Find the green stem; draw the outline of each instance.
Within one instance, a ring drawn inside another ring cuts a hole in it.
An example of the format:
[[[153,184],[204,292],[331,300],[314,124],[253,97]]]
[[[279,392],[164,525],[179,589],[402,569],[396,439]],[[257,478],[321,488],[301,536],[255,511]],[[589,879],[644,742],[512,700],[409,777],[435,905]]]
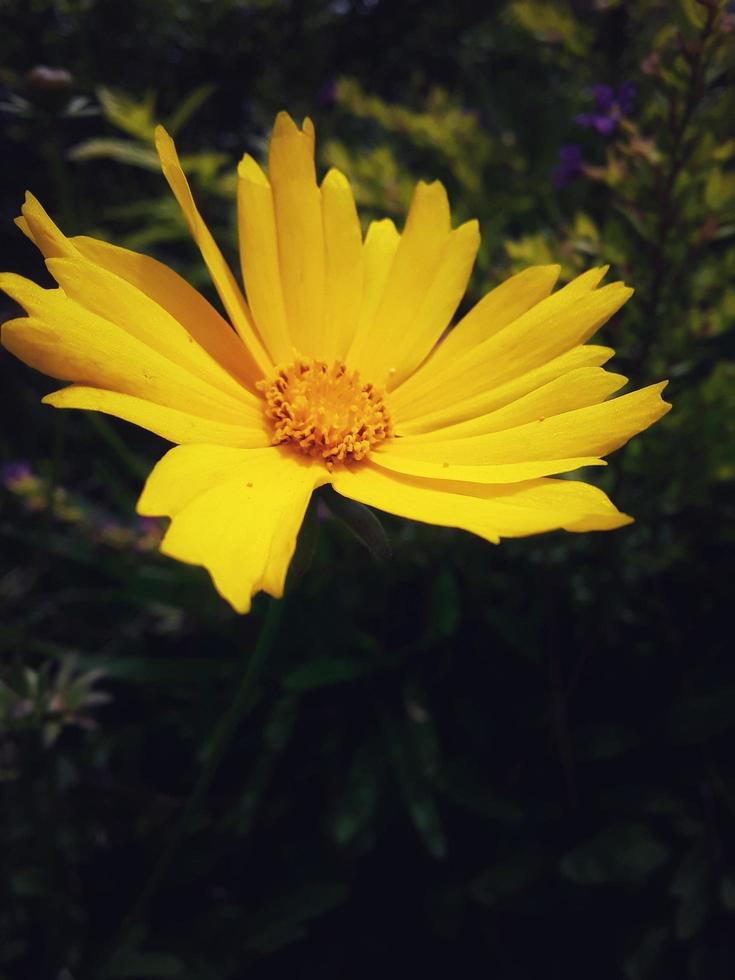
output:
[[[138,457],[136,453],[129,449],[110,423],[98,412],[89,411],[84,413],[90,424],[114,452],[125,467],[138,479],[146,480],[150,472],[150,466]]]
[[[169,838],[166,846],[135,904],[125,917],[114,939],[93,974],[100,977],[105,975],[104,970],[116,952],[122,948],[129,939],[134,927],[145,913],[160,883],[167,873],[181,845],[190,831],[200,805],[206,795],[222,759],[242,718],[246,712],[253,692],[255,682],[270,653],[282,619],[284,600],[270,602],[255,648],[248,661],[238,688],[228,710],[215,727],[204,749],[201,771],[193,790]]]

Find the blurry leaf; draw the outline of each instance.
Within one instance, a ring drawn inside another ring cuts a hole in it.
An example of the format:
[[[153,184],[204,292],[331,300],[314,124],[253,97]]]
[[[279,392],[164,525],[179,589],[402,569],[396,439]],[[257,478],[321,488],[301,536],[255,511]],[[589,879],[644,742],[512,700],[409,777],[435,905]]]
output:
[[[675,743],[686,744],[701,742],[720,734],[735,725],[735,687],[725,687],[720,689],[682,699],[673,705],[669,715],[668,728],[671,737]]]
[[[578,730],[576,740],[578,747],[577,754],[580,759],[606,759],[619,757],[638,745],[640,740],[636,734],[621,726],[613,725],[595,725]]]
[[[492,774],[488,769],[479,767],[468,759],[456,759],[443,765],[438,781],[442,791],[451,801],[469,811],[480,814],[490,819],[505,823],[515,823],[523,819],[524,813],[523,808],[515,801],[506,797],[492,786]]]
[[[461,613],[461,600],[460,591],[454,574],[447,569],[442,569],[434,580],[429,605],[429,616],[425,631],[426,642],[434,642],[451,637],[457,628]]]
[[[669,860],[669,850],[650,831],[645,825],[632,822],[621,822],[606,828],[590,840],[580,845],[563,857],[560,868],[563,875],[579,885],[635,882],[645,878]]]
[[[483,872],[472,881],[469,887],[470,893],[480,903],[490,906],[498,906],[536,885],[538,879],[548,871],[551,865],[548,855],[536,848],[526,848],[522,846],[513,849],[512,855]]]
[[[370,823],[374,815],[380,796],[380,786],[383,778],[384,762],[373,741],[367,741],[358,747],[353,757],[346,785],[338,803],[332,822],[333,834],[337,843],[342,846],[350,844]]]
[[[288,673],[283,679],[283,685],[287,690],[304,691],[330,685],[354,681],[359,679],[374,670],[376,666],[355,660],[349,660],[345,658],[323,657],[314,660]]]
[[[668,931],[664,926],[652,930],[645,935],[636,949],[625,960],[623,964],[623,970],[626,980],[649,980],[660,975],[658,971],[665,951],[668,944]]]
[[[670,893],[679,900],[676,918],[676,934],[678,939],[684,940],[690,939],[700,931],[706,917],[709,905],[708,882],[709,869],[706,847],[701,837],[678,866],[671,883]]]
[[[696,0],[679,0],[680,7],[686,18],[691,26],[698,29],[702,28],[706,22],[707,18],[707,9],[705,4]]]
[[[368,550],[375,560],[382,562],[387,560],[391,554],[391,548],[385,531],[379,519],[371,509],[360,503],[342,496],[334,491],[322,494],[321,499],[333,514]]]
[[[152,91],[148,91],[142,101],[138,102],[132,97],[122,92],[102,86],[97,89],[97,96],[102,106],[104,115],[107,120],[118,128],[139,140],[146,142],[152,142],[156,123],[154,118],[155,108],[155,95]]]
[[[34,898],[48,894],[48,884],[39,868],[33,868],[27,868],[16,872],[11,878],[9,883],[11,893],[19,897],[30,898]]]
[[[421,770],[404,723],[396,715],[384,712],[382,716],[384,735],[390,760],[407,809],[413,824],[429,853],[437,859],[443,859],[447,852],[447,844],[439,811],[430,788],[425,779]]]
[[[79,660],[81,668],[102,668],[107,678],[141,684],[160,684],[165,686],[177,683],[189,685],[208,684],[216,684],[222,680],[230,678],[232,673],[232,663],[221,659],[209,658],[116,657],[102,660],[92,655],[82,655]]]
[[[725,909],[731,912],[735,911],[735,878],[728,875],[723,878],[720,889],[720,899],[722,904]]]
[[[150,952],[140,952],[132,950],[124,950],[115,954],[110,963],[103,970],[101,976],[107,980],[121,980],[127,978],[134,980],[174,977],[183,976],[184,965],[179,958],[171,954]]]
[[[194,89],[189,95],[185,97],[176,110],[166,121],[166,130],[174,138],[180,130],[212,95],[217,87],[212,84],[204,84]]]
[[[305,926],[311,920],[319,917],[344,902],[347,896],[347,889],[341,884],[316,882],[289,894],[281,894],[271,901],[260,911],[246,920],[247,935],[245,941],[246,948],[265,954],[270,953],[304,937],[307,933]]]
[[[263,732],[263,746],[258,755],[251,774],[245,783],[238,805],[232,809],[229,815],[241,836],[250,833],[279,759],[287,747],[292,735],[298,714],[299,699],[289,694],[277,700],[270,713]]]
[[[160,172],[160,164],[156,151],[148,146],[126,140],[113,138],[93,138],[74,147],[68,152],[68,158],[75,162],[84,162],[95,159],[108,159],[122,164],[135,166],[155,172]]]
[[[433,785],[439,772],[440,746],[439,734],[430,711],[425,707],[426,698],[421,688],[416,682],[408,681],[404,686],[404,700],[407,716],[411,723],[408,727],[408,732],[418,764],[424,777]]]
[[[576,19],[567,3],[562,0],[554,0],[550,3],[543,0],[514,0],[509,9],[516,22],[539,40],[552,44],[562,44],[576,55],[586,55],[592,39],[591,32]]]

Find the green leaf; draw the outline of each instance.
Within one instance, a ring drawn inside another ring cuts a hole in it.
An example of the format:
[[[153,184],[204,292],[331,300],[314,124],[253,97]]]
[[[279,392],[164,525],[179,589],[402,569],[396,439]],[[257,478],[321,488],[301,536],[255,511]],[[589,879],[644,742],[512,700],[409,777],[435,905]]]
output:
[[[93,138],[75,146],[68,153],[68,158],[75,162],[85,162],[95,159],[107,159],[119,163],[138,167],[155,172],[160,171],[160,164],[155,150],[145,144],[138,143],[128,140],[110,137],[111,138]]]
[[[369,551],[375,560],[382,562],[387,560],[391,555],[391,548],[385,531],[379,519],[371,509],[362,504],[341,496],[329,488],[324,490],[320,498],[332,513]]]
[[[345,788],[332,821],[333,835],[338,845],[345,846],[352,842],[369,824],[375,813],[380,796],[380,788],[383,777],[383,760],[374,742],[368,741],[359,747],[354,755]]]
[[[108,966],[102,971],[102,977],[106,980],[121,980],[126,977],[133,980],[175,977],[183,976],[184,965],[179,958],[171,954],[151,952],[144,952],[124,950],[115,955]]]
[[[286,895],[281,894],[249,921],[248,934],[245,941],[246,948],[265,954],[273,952],[307,935],[305,924],[344,902],[347,896],[347,890],[343,885],[336,883],[313,883]]]
[[[668,928],[660,927],[647,932],[637,947],[625,960],[623,964],[623,970],[626,980],[646,980],[659,976],[658,969],[669,940]]]
[[[583,885],[637,882],[644,879],[669,860],[669,849],[656,838],[645,825],[632,822],[620,822],[606,828],[590,840],[580,845],[562,858],[560,865],[561,873],[570,880]]]
[[[382,717],[384,736],[387,744],[388,754],[407,809],[412,822],[428,852],[437,859],[443,859],[447,853],[447,844],[440,814],[430,787],[423,774],[409,734],[404,723],[394,714],[384,712]]]
[[[678,939],[684,940],[690,939],[700,931],[706,918],[709,907],[709,893],[708,884],[709,866],[706,847],[701,837],[680,863],[671,882],[670,893],[680,900],[676,917],[676,934]]]
[[[221,680],[231,678],[233,667],[232,662],[220,659],[190,658],[121,657],[106,659],[99,658],[92,655],[81,655],[78,664],[83,668],[102,668],[106,678],[142,684],[160,684],[165,686],[176,683],[191,685],[208,684],[215,684]]]
[[[507,858],[478,875],[470,884],[470,893],[476,900],[485,905],[492,906],[500,905],[534,886],[538,879],[548,870],[550,863],[547,855],[541,850],[534,848],[525,848],[521,847],[513,850],[512,857]]]
[[[149,90],[141,101],[137,101],[132,97],[120,91],[101,86],[97,90],[97,96],[101,104],[105,118],[113,125],[139,140],[146,141],[152,141],[155,127],[155,93]]]
[[[428,641],[435,641],[449,638],[455,633],[461,617],[461,606],[460,593],[456,578],[451,571],[444,569],[435,577],[430,601],[429,618],[426,629],[426,637]]]
[[[374,669],[372,665],[345,658],[323,657],[314,660],[288,673],[283,680],[283,685],[286,689],[296,691],[304,691],[341,683],[351,682],[360,679]]]
[[[515,801],[505,796],[493,787],[487,771],[475,765],[466,759],[458,759],[445,764],[440,773],[438,783],[443,793],[453,802],[462,808],[502,823],[516,823],[524,818],[523,808]]]
[[[720,899],[723,907],[729,911],[735,911],[735,879],[731,876],[725,876],[721,882],[720,891]]]
[[[216,90],[216,86],[210,83],[201,85],[193,90],[189,95],[185,97],[176,110],[166,121],[166,128],[171,136],[175,136]]]
[[[723,688],[685,698],[674,704],[669,715],[668,727],[671,738],[678,744],[691,744],[705,741],[726,731],[735,725],[735,687],[723,687]]]
[[[610,759],[620,757],[640,743],[637,735],[624,727],[616,725],[595,725],[578,731],[576,740],[579,747],[578,754],[580,759]]]

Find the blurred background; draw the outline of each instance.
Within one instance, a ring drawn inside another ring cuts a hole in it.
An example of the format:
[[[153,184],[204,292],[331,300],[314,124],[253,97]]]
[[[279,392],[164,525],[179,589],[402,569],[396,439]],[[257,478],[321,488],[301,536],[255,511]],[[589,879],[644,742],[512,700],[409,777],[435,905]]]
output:
[[[351,178],[364,221],[388,214],[400,224],[415,180],[441,178],[449,190],[455,222],[478,216],[484,240],[465,306],[526,264],[560,262],[563,281],[594,264],[608,263],[637,293],[597,339],[618,349],[612,365],[638,387],[668,377],[673,412],[591,475],[637,523],[614,534],[548,535],[491,546],[467,533],[383,519],[394,554],[381,563],[335,518],[323,511],[309,569],[288,591],[284,624],[236,735],[169,868],[130,920],[129,914],[189,796],[209,737],[256,642],[267,599],[239,618],[216,595],[204,571],[163,559],[156,550],[164,522],[137,520],[133,507],[146,473],[167,447],[160,439],[117,420],[39,405],[54,383],[0,352],[0,784],[0,976],[11,978],[363,978],[388,969],[411,976],[483,971],[497,980],[586,976],[601,980],[730,980],[735,974],[735,671],[732,624],[735,446],[735,88],[735,9],[716,0],[507,0],[495,3],[349,0],[0,0],[0,267],[48,282],[40,256],[12,223],[29,188],[68,234],[86,233],[154,255],[213,293],[152,151],[152,127],[161,120],[174,135],[203,213],[236,268],[235,164],[244,151],[262,157],[276,110],[314,117],[320,170],[336,165]],[[18,312],[0,296],[0,320]]]

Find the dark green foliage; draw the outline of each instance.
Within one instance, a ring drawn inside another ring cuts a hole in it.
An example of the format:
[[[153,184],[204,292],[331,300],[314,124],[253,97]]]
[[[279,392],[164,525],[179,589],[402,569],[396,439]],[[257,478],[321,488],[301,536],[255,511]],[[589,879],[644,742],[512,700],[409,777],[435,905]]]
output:
[[[635,297],[601,334],[635,387],[670,377],[671,415],[612,457],[598,481],[637,523],[614,534],[552,535],[491,546],[460,532],[401,522],[323,498],[306,521],[276,642],[243,705],[243,719],[166,872],[130,924],[120,930],[172,835],[258,638],[268,600],[261,596],[249,617],[237,617],[216,595],[205,573],[157,555],[158,524],[138,525],[133,505],[149,467],[166,449],[156,437],[106,418],[55,412],[38,404],[53,383],[0,355],[0,463],[11,463],[0,498],[0,815],[0,976],[25,980],[106,978],[371,978],[377,974],[661,980],[732,980],[735,903],[735,668],[732,623],[735,447],[735,227],[733,17],[714,2],[574,4],[529,0],[493,4],[314,0],[0,1],[1,268],[43,278],[41,259],[11,224],[29,187],[69,233],[92,234],[155,254],[212,294],[151,155],[152,126],[161,119],[173,130],[207,220],[234,259],[233,164],[244,150],[260,155],[275,110],[315,116],[323,167],[336,164],[351,176],[365,216],[402,216],[413,180],[438,177],[447,183],[456,220],[479,216],[484,240],[469,300],[526,263],[560,261],[565,278],[602,261],[637,288]],[[610,83],[618,110],[596,104],[591,87]],[[579,144],[556,181],[552,176],[564,144]],[[68,70],[64,74],[27,73],[39,63]],[[622,106],[625,81],[637,87],[632,107]],[[16,313],[0,295],[0,321]]]

